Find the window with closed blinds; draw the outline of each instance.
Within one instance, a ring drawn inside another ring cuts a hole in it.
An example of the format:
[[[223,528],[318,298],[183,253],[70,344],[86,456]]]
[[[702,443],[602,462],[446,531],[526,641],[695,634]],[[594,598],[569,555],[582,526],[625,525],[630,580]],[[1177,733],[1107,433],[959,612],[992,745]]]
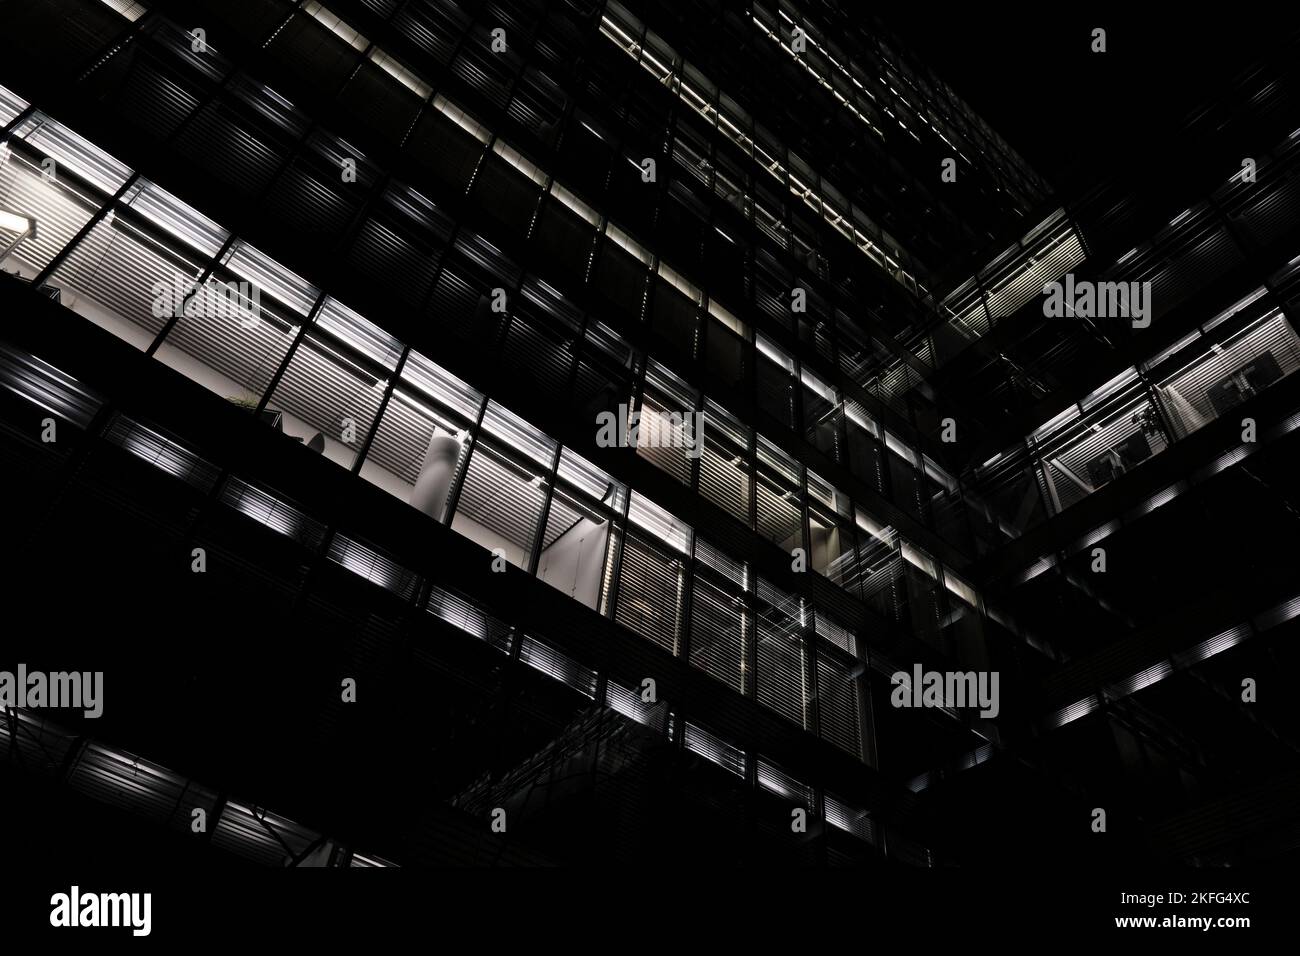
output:
[[[387,555],[361,541],[342,534],[336,534],[331,541],[328,558],[355,574],[396,594],[404,600],[413,598],[419,577],[413,572],[403,567]]]
[[[425,607],[429,613],[473,636],[486,642],[498,652],[510,654],[512,639],[511,628],[500,620],[488,614],[475,602],[460,593],[436,587],[431,588]]]
[[[377,414],[387,380],[396,366],[402,345],[360,315],[332,299],[322,308],[316,323],[299,344],[266,408],[285,412],[284,432],[311,440],[313,430],[322,435],[324,456],[350,468]]]
[[[807,370],[801,372],[803,404],[804,430],[807,441],[836,461],[843,461],[842,418],[841,404],[835,389]]]
[[[693,591],[691,622],[690,659],[692,664],[743,694],[747,692],[749,679],[746,662],[746,649],[752,627],[752,619],[747,609],[744,594],[735,585],[720,580],[697,563]]]
[[[339,170],[343,158],[351,158],[346,145],[325,133],[319,131],[310,138],[314,141],[275,179],[262,200],[266,213],[295,233],[309,235],[320,241],[336,242],[359,211],[361,202],[355,189],[340,179]],[[375,168],[364,161],[356,166],[357,184],[370,189],[376,176]]]
[[[853,631],[839,624],[819,607],[815,611],[815,631],[819,638],[830,642],[845,652],[851,657],[856,657],[857,651],[857,638]]]
[[[900,545],[903,561],[903,583],[906,589],[907,611],[911,625],[917,635],[936,643],[942,640],[943,603],[937,565],[929,555],[903,540]]]
[[[432,178],[457,195],[463,193],[483,154],[490,136],[485,127],[439,94],[434,101],[434,109],[426,110],[411,132],[408,142],[412,162],[422,178]]]
[[[869,843],[876,844],[877,840],[875,824],[869,814],[864,810],[856,807],[840,798],[827,793],[823,799],[826,822],[831,825]]]
[[[860,759],[863,755],[863,713],[860,676],[861,664],[823,642],[818,646],[817,679],[819,709],[819,731],[822,738]]]
[[[259,290],[257,307],[240,292],[237,308],[247,309],[248,321],[236,315],[213,312],[200,304],[193,315],[179,314],[163,345],[157,352],[159,360],[226,398],[240,398],[253,403],[261,396],[290,348],[304,316],[277,304],[270,294],[260,292],[261,286],[253,286]],[[240,281],[238,274],[220,267],[204,289],[195,292],[192,302],[216,305],[220,300],[216,291]],[[270,406],[278,410],[288,410],[284,405]]]
[[[408,357],[363,464],[361,475],[439,522],[444,519],[448,493],[454,476],[463,470],[468,447],[468,436],[477,419],[484,396],[414,350]]]
[[[618,713],[654,730],[664,732],[669,728],[669,713],[667,703],[661,699],[654,703],[648,703],[643,700],[639,689],[630,689],[615,680],[611,679],[606,682],[606,704]]]
[[[582,282],[586,280],[600,216],[579,197],[557,182],[552,182],[549,192],[551,198],[542,203],[531,234],[531,240],[535,254],[547,274],[567,283]]]
[[[813,788],[801,782],[770,762],[760,757],[757,761],[756,774],[758,786],[762,789],[778,795],[805,808],[811,809],[815,807],[815,793]]]
[[[700,495],[748,525],[752,485],[749,467],[751,431],[718,405],[706,399],[703,421],[703,449],[701,453],[698,486]]]
[[[720,380],[728,386],[739,387],[745,380],[747,366],[752,365],[748,343],[751,336],[750,330],[715,301],[711,301],[708,309],[713,320],[706,323],[704,357],[707,372],[710,378]],[[739,275],[744,276],[743,267],[735,270]]]
[[[324,537],[326,529],[322,522],[307,515],[296,506],[272,490],[266,490],[246,482],[235,476],[230,476],[221,492],[221,502],[270,529],[312,547],[318,547]]]
[[[559,399],[566,397],[570,374],[576,354],[576,343],[581,316],[566,303],[560,293],[546,282],[528,277],[520,289],[507,330],[501,358],[519,383],[542,398]]]
[[[1271,308],[1265,315],[1240,331],[1217,342],[1209,343],[1203,338],[1194,347],[1201,353],[1156,385],[1162,406],[1178,437],[1184,437],[1300,367],[1300,340],[1286,318]]]
[[[692,461],[688,454],[699,440],[694,417],[696,394],[683,381],[656,362],[651,361],[648,366],[637,431],[637,453],[685,485],[690,485]]]
[[[902,590],[903,564],[896,532],[890,527],[881,524],[858,507],[855,511],[856,523],[861,532],[858,536],[858,566],[860,589],[863,600],[892,620],[902,620],[904,597]]]
[[[617,415],[619,404],[628,403],[632,390],[632,379],[636,356],[631,347],[614,330],[597,322],[587,329],[578,367],[573,397],[575,404],[588,421],[595,422],[599,412],[607,411]]]
[[[760,333],[756,338],[758,353],[756,370],[757,398],[759,408],[787,427],[795,427],[796,381],[793,359]]]
[[[489,100],[499,109],[503,109],[508,105],[513,76],[517,73],[521,61],[518,54],[511,48],[501,53],[491,52],[491,37],[486,26],[476,24],[472,29],[473,37],[464,42],[450,67],[451,72]]]
[[[789,271],[777,263],[776,259],[763,249],[757,249],[754,264],[755,286],[755,303],[760,310],[787,328],[790,324],[791,291],[795,284],[793,277]],[[782,236],[779,241],[783,246],[788,240],[788,232],[782,223],[775,226]]]
[[[808,476],[809,501],[810,567],[842,587],[852,590],[857,585],[858,573],[855,538],[850,518],[851,510],[848,497],[809,471]]]
[[[625,318],[634,321],[640,321],[646,293],[651,254],[611,223],[607,225],[605,240],[599,246],[596,256],[594,276],[592,283],[597,292]]]
[[[624,544],[615,617],[616,621],[673,654],[677,653],[680,641],[685,575],[682,557],[647,539],[645,535],[628,531]]]
[[[462,484],[452,528],[486,548],[501,551],[510,563],[525,569],[529,566],[548,489],[546,477],[555,448],[554,442],[506,409],[490,402]]]
[[[800,499],[800,471],[796,462],[764,438],[759,437],[757,448],[757,529],[762,535],[787,551],[802,546],[802,519]]]
[[[760,578],[758,582],[757,640],[756,653],[756,696],[759,702],[805,728],[809,727],[810,676],[803,627],[805,612],[800,598],[783,593]]]
[[[72,248],[49,281],[64,290],[64,300],[72,299],[78,312],[142,349],[147,348],[171,314],[177,283],[187,292],[215,251],[198,247],[173,235],[141,212],[123,204],[102,219]],[[75,189],[73,175],[60,171],[60,176],[46,181],[39,164],[44,157],[24,154],[25,145],[15,141],[10,159],[0,165],[0,208],[38,220],[37,236],[26,239],[3,262],[30,279],[90,220],[98,203],[82,196],[95,194],[89,188]],[[102,306],[107,315],[87,304]]]
[[[615,613],[616,621],[675,655],[678,651],[682,628],[685,581],[685,558],[690,548],[690,530],[665,511],[641,496],[633,494],[629,507],[628,529],[624,542]]]
[[[205,491],[211,490],[221,472],[217,465],[204,459],[187,447],[125,415],[117,414],[104,434],[105,439],[121,447],[133,455],[164,472]],[[0,370],[9,363],[4,360],[14,353],[7,350],[0,350]]]
[[[844,415],[848,445],[849,469],[877,492],[884,492],[885,487],[884,472],[884,452],[879,440],[880,428],[861,404],[850,401],[846,403]]]
[[[585,696],[594,699],[597,683],[597,675],[595,671],[580,664],[562,652],[529,636],[523,636],[520,643],[519,658],[522,663],[576,690]]]
[[[658,279],[654,281],[650,312],[650,323],[655,332],[661,336],[683,357],[696,358],[700,332],[702,293],[666,264],[660,262],[657,269]]]
[[[373,284],[387,283],[389,275],[403,275],[403,280],[391,289],[393,296],[412,310],[423,304],[435,279],[438,265],[447,236],[434,218],[439,210],[409,187],[390,188],[386,202],[376,207],[359,228],[347,251],[347,263],[363,280]]]
[[[699,755],[738,776],[744,776],[746,755],[745,751],[727,742],[694,724],[688,722],[684,729],[684,746],[688,751]]]

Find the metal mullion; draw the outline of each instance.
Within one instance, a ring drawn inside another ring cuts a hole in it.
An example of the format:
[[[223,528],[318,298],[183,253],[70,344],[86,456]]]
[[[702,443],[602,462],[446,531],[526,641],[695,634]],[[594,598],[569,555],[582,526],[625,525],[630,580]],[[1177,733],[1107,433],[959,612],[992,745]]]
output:
[[[693,435],[699,454],[693,458],[689,458],[690,478],[689,488],[698,496],[700,492],[700,485],[701,465],[704,453],[704,415],[705,397],[702,389],[692,389],[695,393],[695,399],[693,403],[694,418]]]
[[[248,57],[242,59],[237,63],[232,61],[230,67],[222,78],[162,141],[163,145],[174,142],[187,127],[206,109],[221,96],[235,77],[246,70],[249,64],[254,62],[287,21],[300,11],[306,0],[298,0],[294,10],[270,32]]]
[[[681,622],[677,639],[677,657],[689,664],[691,626],[694,612],[693,601],[694,583],[696,571],[696,561],[695,557],[696,533],[692,527],[685,555],[681,558],[683,580],[681,610],[680,608]]]
[[[353,218],[340,236],[335,248],[341,251],[345,246],[345,242],[368,216],[370,211],[383,193],[383,187],[392,180],[393,162],[389,162],[388,171],[381,174],[359,207]],[[411,135],[420,122],[427,116],[436,99],[442,92],[430,82],[431,91],[425,99],[408,127],[392,157],[394,161],[406,151]],[[463,45],[466,37],[471,33],[475,19],[471,18],[469,26],[458,41],[452,55],[453,60]],[[404,0],[403,4],[383,23],[387,26],[411,4],[411,0]],[[373,41],[369,41],[367,52],[377,47]],[[471,176],[470,183],[466,189],[466,194],[475,177]],[[367,61],[364,55],[358,69]],[[356,75],[354,71],[347,80]]]
[[[33,285],[38,288],[62,263],[75,244],[79,243],[103,217],[107,210],[114,208],[134,183],[142,178],[138,171],[134,171],[125,183],[110,200],[73,238],[33,280]],[[217,99],[233,77],[237,75],[245,64],[234,64],[219,84],[211,90],[203,102],[194,108],[171,133],[161,141],[163,145],[171,143],[201,111]],[[146,12],[121,39],[110,45],[114,49],[132,41],[144,26],[156,19],[155,10]],[[146,354],[152,355],[163,341],[160,335],[151,345]],[[266,188],[269,189],[285,168],[283,163],[272,177]],[[98,56],[97,61],[102,61],[112,54],[111,48]],[[78,83],[82,81],[94,68],[78,79]],[[299,0],[296,11],[306,0]],[[27,114],[34,112],[34,106],[28,108]],[[312,130],[310,123],[304,137]],[[235,235],[232,231],[227,247]],[[210,270],[216,258],[208,264]],[[294,156],[292,151],[286,161]]]
[[[260,416],[277,388],[282,378],[305,337],[309,328],[313,326],[328,296],[325,292],[321,291],[298,330],[285,356],[270,379],[256,408],[255,414]]]
[[[208,259],[208,263],[200,272],[178,305],[173,308],[172,312],[145,352],[146,357],[154,357],[168,335],[183,316],[185,306],[210,277],[222,260],[233,248],[236,241],[235,233],[230,233],[216,253]]]
[[[555,451],[552,457],[552,461],[546,473],[547,492],[532,543],[526,569],[528,574],[535,576],[545,538],[545,532],[556,487],[557,475],[559,462],[563,447],[557,442]]]
[[[285,173],[302,154],[309,140],[318,127],[317,121],[309,120],[305,125],[303,131],[296,139],[264,186],[252,200],[256,204],[269,195]],[[231,79],[240,72],[241,67],[232,67],[223,81],[211,94],[204,105],[197,108],[186,118],[186,123],[219,97]],[[153,355],[159,347],[179,316],[173,316],[151,346],[147,354]],[[232,231],[223,248],[210,263],[204,278],[214,269],[220,256],[232,248],[237,235]],[[330,99],[331,104],[336,99],[356,71],[354,70],[334,92]],[[174,140],[185,124],[183,122],[163,143],[168,143]],[[365,53],[358,63],[357,70],[364,61]],[[366,52],[374,47],[371,43]],[[259,408],[259,413],[264,403]]]
[[[391,372],[378,408],[365,437],[356,454],[356,458],[350,470],[352,474],[359,475],[367,454],[379,429],[395,388],[399,381],[409,355],[411,351],[411,345],[404,345],[403,349],[395,369]]]
[[[492,151],[494,144],[501,138],[499,129],[495,129],[492,133],[484,151],[481,155],[467,183],[462,197],[467,199],[475,184],[479,173],[488,156]],[[506,98],[507,105],[513,99],[524,74],[527,62],[526,56],[521,56],[519,68],[511,82]],[[546,15],[538,20],[538,24],[528,38],[526,49],[530,48],[538,30]],[[463,45],[464,40],[472,31],[473,21],[471,21],[470,28],[465,31],[457,48]],[[498,121],[495,125],[499,127],[505,116],[504,110],[497,110],[502,114],[498,117]],[[448,62],[454,62],[454,58]]]
[[[614,557],[613,566],[610,570],[608,615],[611,620],[616,619],[622,566],[629,530],[629,518],[632,490],[629,485],[625,490],[625,498],[619,521],[619,527],[614,528],[611,521],[611,540],[614,533],[619,535],[618,549]]]
[[[133,171],[107,202],[100,207],[59,252],[54,255],[47,264],[31,281],[32,288],[39,288],[62,264],[70,253],[75,249],[118,203],[121,199],[141,178],[139,172]]]
[[[308,328],[312,325],[325,300],[325,294],[321,293],[286,354],[264,392],[252,416],[256,422],[259,419],[293,357]],[[183,535],[183,539],[192,539],[205,518],[219,499],[222,492],[233,475],[233,471],[228,464],[222,464],[218,474],[202,503],[196,508]]]
[[[465,450],[465,465],[455,477],[445,505],[445,523],[449,528],[455,515],[461,493],[482,428],[490,398],[485,395],[481,403],[477,418]]]
[[[151,5],[137,20],[129,24],[123,31],[91,57],[86,60],[77,74],[76,83],[80,84],[123,48],[135,40],[137,36],[162,18],[159,9]]]
[[[807,677],[801,690],[805,697],[804,708],[805,730],[820,739],[820,682],[817,670],[818,653],[815,623],[816,608],[811,599],[800,593],[801,611],[806,620],[799,627],[800,639],[803,643],[802,656]]]
[[[23,123],[34,115],[37,111],[35,104],[30,104],[21,111],[7,124],[0,131],[0,142],[4,142]]]

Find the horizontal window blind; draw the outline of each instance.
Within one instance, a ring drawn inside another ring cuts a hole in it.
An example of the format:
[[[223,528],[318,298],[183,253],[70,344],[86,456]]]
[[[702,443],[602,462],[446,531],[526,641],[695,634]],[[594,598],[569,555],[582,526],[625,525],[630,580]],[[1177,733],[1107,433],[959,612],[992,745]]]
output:
[[[634,534],[628,534],[625,538],[617,598],[616,621],[673,654],[678,653],[682,623],[682,609],[685,575],[681,557]]]

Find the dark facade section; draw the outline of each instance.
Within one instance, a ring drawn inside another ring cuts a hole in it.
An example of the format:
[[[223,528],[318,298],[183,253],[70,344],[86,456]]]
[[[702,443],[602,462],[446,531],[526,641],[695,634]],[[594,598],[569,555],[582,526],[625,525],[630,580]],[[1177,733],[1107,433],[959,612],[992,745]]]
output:
[[[1219,865],[1295,857],[1300,766],[1285,682],[1296,666],[1299,377],[1300,359],[1300,44],[1259,62],[1130,177],[1057,191],[875,16],[836,3],[369,0],[137,3],[126,0],[53,0],[0,8],[0,433],[10,510],[4,672],[102,674],[103,714],[7,700],[0,735],[5,788],[36,830],[70,814],[88,823],[58,838],[206,866],[622,865],[650,857],[718,864],[870,867]],[[923,696],[927,674],[967,685],[978,699]]]

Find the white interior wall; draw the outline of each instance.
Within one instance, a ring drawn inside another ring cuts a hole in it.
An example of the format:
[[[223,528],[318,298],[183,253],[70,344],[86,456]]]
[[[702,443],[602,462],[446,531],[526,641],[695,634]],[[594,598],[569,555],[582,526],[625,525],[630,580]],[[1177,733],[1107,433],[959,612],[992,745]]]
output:
[[[596,521],[584,517],[543,551],[539,558],[538,577],[559,590],[592,608],[596,608],[609,528],[609,521]]]

